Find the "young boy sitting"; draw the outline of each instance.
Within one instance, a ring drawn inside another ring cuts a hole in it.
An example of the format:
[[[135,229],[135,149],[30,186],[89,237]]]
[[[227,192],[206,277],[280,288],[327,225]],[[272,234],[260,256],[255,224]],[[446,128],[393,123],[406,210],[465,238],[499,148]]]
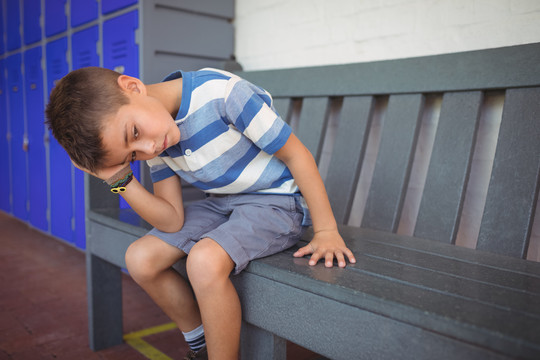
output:
[[[251,260],[279,252],[296,244],[306,226],[313,224],[314,236],[311,242],[293,255],[299,257],[311,254],[309,264],[314,265],[321,259],[331,268],[335,256],[339,267],[356,261],[340,235],[317,167],[312,156],[272,107],[272,98],[268,92],[228,72],[212,69],[190,72],[176,71],[159,84],[145,85],[138,79],[101,68],[84,68],[72,72],[63,78],[52,91],[47,109],[48,124],[57,140],[66,150],[75,166],[107,182],[113,192],[119,193],[138,214],[155,227],[148,234],[131,244],[125,255],[128,270],[132,277],[179,327],[191,349],[186,358],[238,359],[241,322],[241,310],[238,296],[229,276],[241,272]],[[150,168],[154,192],[150,194],[133,176],[129,164],[136,160],[146,160]],[[180,178],[203,190],[209,197],[184,208],[183,204]],[[185,256],[189,283],[170,267]]]

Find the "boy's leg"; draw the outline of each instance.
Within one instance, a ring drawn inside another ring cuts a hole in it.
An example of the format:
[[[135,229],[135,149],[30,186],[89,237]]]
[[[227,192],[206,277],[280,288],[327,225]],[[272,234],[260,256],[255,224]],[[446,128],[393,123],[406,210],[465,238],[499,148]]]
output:
[[[224,198],[229,214],[227,221],[213,230],[201,234],[201,240],[192,247],[187,258],[187,270],[189,279],[197,298],[205,329],[208,352],[210,359],[238,359],[241,323],[241,309],[238,295],[229,277],[233,268],[236,275],[253,259],[273,254],[289,247],[297,242],[303,230],[301,225],[303,214],[300,210],[300,205],[293,197],[277,195],[236,195]]]
[[[200,326],[201,320],[199,309],[189,285],[171,266],[186,255],[183,251],[151,235],[146,235],[130,245],[125,256],[128,271],[132,277],[150,296],[163,311],[177,324],[181,331],[188,332]]]
[[[229,276],[235,265],[232,259],[218,243],[209,238],[203,238],[191,250],[187,259],[187,272],[201,311],[209,357],[211,359],[238,359],[241,327],[241,310],[239,298]]]

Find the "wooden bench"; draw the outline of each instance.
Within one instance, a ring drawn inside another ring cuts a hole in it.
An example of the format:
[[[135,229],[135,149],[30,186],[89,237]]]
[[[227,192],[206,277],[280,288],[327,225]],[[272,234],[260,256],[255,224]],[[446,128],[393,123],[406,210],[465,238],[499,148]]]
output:
[[[276,107],[317,159],[342,233],[358,262],[343,269],[307,266],[307,258],[295,259],[289,251],[252,262],[242,274],[233,278],[243,305],[242,359],[284,359],[286,339],[333,359],[540,359],[540,263],[525,259],[538,240],[531,240],[540,183],[540,43],[495,49],[379,62],[239,73],[244,77],[272,92]],[[90,346],[96,350],[122,342],[121,288],[120,277],[127,245],[147,232],[147,226],[128,209],[118,209],[116,198],[108,195],[100,181],[87,177],[87,252]],[[495,122],[493,144],[482,147],[490,124]],[[480,153],[491,146],[494,160]]]

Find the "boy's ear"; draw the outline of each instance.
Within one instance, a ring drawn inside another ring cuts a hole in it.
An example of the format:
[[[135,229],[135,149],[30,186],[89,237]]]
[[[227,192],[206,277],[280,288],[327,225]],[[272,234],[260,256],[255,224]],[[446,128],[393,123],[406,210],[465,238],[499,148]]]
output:
[[[118,78],[118,84],[122,90],[126,91],[126,92],[130,93],[135,92],[133,93],[145,94],[146,92],[146,88],[145,86],[140,79],[133,77],[125,75],[120,75]]]

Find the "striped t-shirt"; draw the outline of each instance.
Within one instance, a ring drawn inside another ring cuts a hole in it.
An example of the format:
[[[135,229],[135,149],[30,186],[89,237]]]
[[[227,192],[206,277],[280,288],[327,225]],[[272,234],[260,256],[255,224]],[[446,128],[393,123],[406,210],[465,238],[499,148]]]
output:
[[[298,188],[289,170],[284,163],[272,155],[285,144],[291,133],[291,129],[282,119],[273,108],[271,95],[266,91],[233,74],[220,70],[208,68],[191,72],[176,71],[163,80],[168,81],[182,77],[183,81],[181,105],[176,120],[181,135],[179,143],[170,147],[157,157],[148,161],[153,183],[177,174],[186,181],[207,193],[224,194],[255,193],[288,194],[298,193]]]

